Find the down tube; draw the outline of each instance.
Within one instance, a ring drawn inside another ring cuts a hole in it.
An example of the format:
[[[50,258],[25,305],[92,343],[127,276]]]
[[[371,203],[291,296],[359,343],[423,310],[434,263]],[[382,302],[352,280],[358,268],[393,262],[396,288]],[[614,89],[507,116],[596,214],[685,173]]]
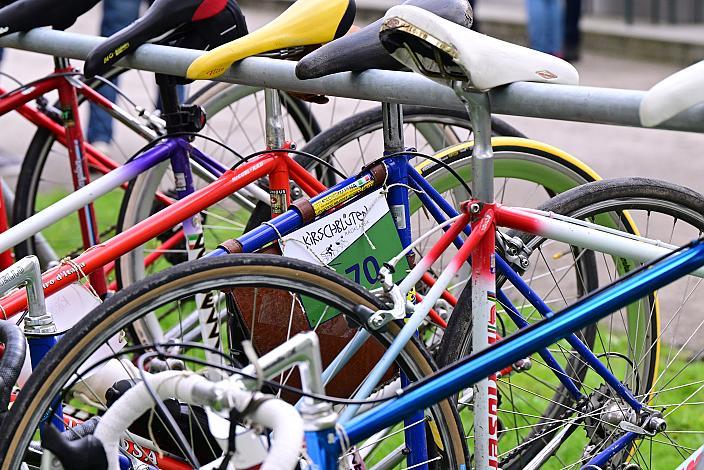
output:
[[[690,273],[704,264],[704,243],[698,242],[690,248],[673,255],[638,273],[609,286],[585,298],[551,317],[522,330],[484,350],[443,369],[434,375],[407,390],[399,399],[374,409],[353,419],[344,425],[344,434],[351,443],[358,443],[377,432],[398,422],[410,413],[423,409],[460,391],[490,374],[562,339],[566,336],[606,317],[613,312]],[[339,452],[340,440],[339,435],[334,449]]]

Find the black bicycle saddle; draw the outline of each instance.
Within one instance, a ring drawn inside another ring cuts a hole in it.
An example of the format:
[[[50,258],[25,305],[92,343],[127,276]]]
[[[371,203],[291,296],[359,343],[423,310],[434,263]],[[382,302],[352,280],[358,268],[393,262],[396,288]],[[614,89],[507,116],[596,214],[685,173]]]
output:
[[[158,43],[178,47],[203,50],[213,48],[247,34],[245,18],[235,0],[156,0],[143,16],[129,26],[117,32],[91,51],[84,66],[84,76],[89,77],[102,74],[128,53],[133,51],[143,44],[153,39],[161,37],[169,33]]]
[[[0,36],[18,32],[25,32],[38,27],[51,26],[55,29],[64,30],[74,24],[77,18],[95,6],[100,0],[20,0],[12,2],[0,2],[0,6],[4,6],[0,10]]]
[[[299,61],[295,69],[296,75],[299,79],[313,79],[340,72],[359,72],[370,69],[400,70],[404,67],[388,53],[381,44],[379,38],[379,33],[383,19],[380,19],[358,31],[331,42],[312,52]],[[420,7],[458,24],[470,28],[473,22],[473,12],[468,0],[407,0],[404,4]]]

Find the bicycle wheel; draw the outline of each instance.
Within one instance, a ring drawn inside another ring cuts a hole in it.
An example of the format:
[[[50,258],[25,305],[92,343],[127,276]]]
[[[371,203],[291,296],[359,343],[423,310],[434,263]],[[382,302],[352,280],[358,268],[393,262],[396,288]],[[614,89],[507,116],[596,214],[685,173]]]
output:
[[[116,294],[85,318],[65,335],[52,353],[45,357],[19,395],[0,433],[0,453],[5,456],[1,469],[19,468],[42,416],[58,393],[71,398],[71,406],[82,407],[81,397],[90,396],[93,408],[103,406],[104,391],[88,385],[89,377],[71,391],[66,390],[67,383],[95,351],[141,316],[156,311],[175,320],[192,307],[196,293],[214,293],[214,309],[228,326],[222,333],[222,350],[241,361],[245,357],[239,348],[240,339],[249,338],[259,353],[265,353],[298,331],[314,329],[320,337],[323,361],[327,363],[346,343],[357,328],[350,326],[360,306],[376,309],[384,304],[355,284],[334,274],[328,269],[276,256],[264,255],[239,255],[203,259],[166,270]],[[461,468],[465,463],[462,429],[452,402],[445,400],[427,410],[425,418],[409,426],[423,425],[427,430],[431,468]],[[371,338],[327,386],[328,393],[338,392],[338,396],[350,396],[370,366],[398,332],[399,326],[392,323],[386,333],[371,332]],[[402,370],[413,381],[434,372],[433,363],[420,344],[414,339],[406,345],[395,366],[387,372],[381,391],[395,384],[398,371]],[[351,452],[371,463],[383,460],[399,462],[405,458],[403,434],[389,431],[377,442],[371,440]],[[171,342],[189,339],[190,326],[175,324],[172,329]],[[309,315],[328,313],[333,309],[342,314],[321,323],[319,319],[311,327]],[[290,374],[284,374],[278,381],[296,385]],[[198,353],[183,346],[181,354]],[[295,401],[297,396],[283,395]],[[159,442],[162,449],[169,443]]]
[[[347,172],[356,171],[363,166],[380,157],[383,153],[383,115],[381,107],[375,107],[352,116],[325,130],[308,143],[303,150],[331,162],[339,169],[343,169]],[[465,111],[438,109],[416,106],[403,106],[404,132],[405,146],[414,148],[419,152],[433,154],[443,149],[473,140],[472,126]],[[506,122],[497,118],[492,118],[492,134],[498,136],[525,138],[526,136]],[[302,160],[302,164],[310,166],[316,162]]]
[[[495,168],[497,179],[497,199],[507,203],[518,200],[534,207],[544,202],[550,196],[599,177],[585,165],[573,157],[552,147],[525,139],[499,137],[493,139],[495,154]],[[442,164],[449,165],[465,182],[471,179],[472,144],[459,144],[436,155],[444,164],[428,161],[418,166],[420,172],[435,189],[454,207],[458,208],[460,203],[470,197],[462,185]],[[163,269],[164,263],[145,267],[145,258],[157,248],[157,243],[151,243],[130,252],[118,260],[118,278],[121,286],[126,286],[138,281],[153,270]],[[152,209],[140,204],[140,198],[134,196],[127,199],[122,209],[120,230],[125,230],[147,217]],[[419,210],[421,206],[416,196],[411,195],[412,226],[415,237],[434,224],[425,211]],[[146,179],[137,179],[131,189],[131,194],[153,194],[155,186],[138,188]],[[257,218],[268,220],[268,209],[262,211],[259,206],[246,225],[251,226]],[[212,232],[206,239],[206,246],[213,246],[222,240],[223,233]],[[418,254],[422,256],[438,237],[432,236],[418,246]],[[439,270],[450,257],[455,248],[449,248],[446,255],[442,257],[436,266]],[[459,283],[450,287],[450,292],[458,296],[464,284]],[[440,306],[439,310],[450,312],[447,306]],[[150,334],[158,336],[158,331]],[[177,255],[183,258],[184,252]]]
[[[583,341],[618,380],[625,384],[642,404],[663,414],[668,429],[651,437],[643,436],[613,458],[607,468],[674,468],[704,443],[704,430],[693,418],[704,395],[696,360],[704,346],[696,334],[704,324],[696,317],[697,303],[704,297],[698,288],[700,279],[688,276],[629,306],[581,332]],[[533,366],[530,370],[515,372],[499,380],[501,430],[499,444],[503,468],[523,468],[538,461],[545,468],[568,468],[581,466],[625,434],[620,422],[641,423],[644,416],[633,413],[621,396],[614,392],[571,345],[562,341],[550,347],[550,352],[574,379],[586,399],[579,404],[561,385],[556,376],[538,355],[528,358]],[[691,190],[655,180],[632,178],[597,182],[563,193],[544,205],[542,209],[674,245],[680,245],[700,236],[704,230],[704,198]],[[532,252],[531,265],[524,276],[536,293],[555,311],[573,302],[598,284],[603,286],[641,265],[632,260],[581,250],[563,243],[512,233],[520,236]],[[467,304],[462,302],[451,318],[438,357],[440,364],[449,363],[471,352],[471,317]],[[530,324],[541,316],[507,284],[503,290]],[[498,305],[500,333],[503,337],[515,330],[504,306]],[[588,256],[596,262],[598,279],[586,280],[579,267]]]
[[[188,98],[188,102],[202,106],[205,110],[208,117],[205,128],[202,132],[234,148],[243,155],[261,150],[266,148],[264,114],[264,89],[260,87],[237,85],[213,81]],[[300,145],[310,141],[313,137],[321,132],[321,128],[309,104],[284,91],[279,93],[284,113],[284,126],[286,137]],[[215,158],[223,157],[225,162],[231,161],[232,156],[225,153],[222,148],[204,141],[200,149]]]

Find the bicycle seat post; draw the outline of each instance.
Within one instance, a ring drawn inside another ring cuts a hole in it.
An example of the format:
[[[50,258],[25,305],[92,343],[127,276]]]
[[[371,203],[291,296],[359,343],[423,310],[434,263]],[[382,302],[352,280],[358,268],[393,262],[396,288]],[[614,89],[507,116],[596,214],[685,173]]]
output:
[[[282,106],[278,90],[268,89],[265,89],[265,104],[266,126],[265,130],[266,134],[266,143],[268,148],[273,149],[283,148],[285,143],[285,136],[282,113]]]
[[[469,89],[463,82],[453,82],[452,87],[467,109],[472,124],[474,135],[474,144],[472,158],[472,203],[468,208],[475,218],[472,223],[473,230],[485,220],[483,205],[494,204],[494,181],[493,152],[491,138],[491,119],[489,95]],[[478,243],[471,255],[472,269],[471,279],[472,293],[472,344],[473,352],[483,350],[496,341],[495,268],[494,260],[495,240],[494,228],[490,228]],[[498,468],[498,420],[496,412],[498,401],[496,382],[496,376],[492,375],[474,385],[474,412],[475,459],[477,470],[488,470]]]
[[[493,151],[491,141],[491,118],[490,103],[488,94],[468,90],[462,82],[454,82],[453,87],[454,91],[462,101],[469,114],[473,129],[474,141],[472,164],[472,177],[471,186],[473,193],[473,199],[486,203],[494,203],[494,178]]]
[[[403,121],[403,115],[402,104],[383,103],[382,105],[384,148],[385,153],[390,154],[401,152],[404,150]]]
[[[176,84],[173,78],[169,76],[160,74],[156,74],[156,82],[158,86],[161,105],[163,115],[173,115],[179,111],[179,102],[176,89]],[[178,129],[173,128],[171,129],[167,129],[168,132],[174,132]]]
[[[63,70],[67,69],[70,65],[70,61],[66,58],[58,57],[54,57],[54,62],[56,71],[57,70]]]

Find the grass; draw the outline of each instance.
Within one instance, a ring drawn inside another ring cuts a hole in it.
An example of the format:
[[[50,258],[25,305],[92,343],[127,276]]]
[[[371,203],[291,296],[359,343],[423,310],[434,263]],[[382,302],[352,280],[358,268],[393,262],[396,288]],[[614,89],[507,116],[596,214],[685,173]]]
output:
[[[82,248],[82,240],[78,214],[72,213],[41,231],[58,255],[64,256]],[[124,191],[118,188],[97,199],[94,203],[94,209],[100,232],[105,231],[117,223],[120,208]],[[57,189],[51,192],[40,194],[37,198],[37,212],[66,197],[69,193],[62,189]]]
[[[652,454],[653,468],[675,468],[695,450],[704,444],[704,434],[691,432],[702,430],[702,421],[699,412],[704,394],[700,388],[704,374],[704,363],[698,362],[688,363],[688,357],[680,357],[660,366],[662,375],[654,390],[671,389],[658,394],[649,405],[666,416],[670,438],[678,445],[683,447],[680,452],[668,442],[668,438],[663,435],[656,436],[652,442],[647,439],[640,441],[634,453],[636,462],[641,463],[643,468],[650,468],[649,460]],[[552,399],[555,393],[557,380],[554,374],[537,355],[531,357],[533,366],[529,372],[519,373],[500,379],[499,386],[501,401],[499,416],[505,429],[518,429],[514,431],[503,433],[500,438],[500,453],[506,452],[515,446],[517,442],[524,440],[549,403],[545,397]],[[541,468],[548,469],[564,468],[563,462],[575,462],[581,459],[583,450],[588,442],[585,426],[580,426],[560,448],[556,457]],[[590,370],[584,380],[583,392],[595,390],[603,384],[603,379]],[[612,358],[609,362],[616,377],[622,380],[630,367],[625,361]],[[466,432],[472,433],[472,411],[463,411],[462,417]],[[612,350],[624,350],[627,340],[622,336],[612,341]],[[554,345],[550,350],[559,362],[560,352]],[[669,358],[669,349],[663,346],[661,358]],[[692,405],[676,408],[677,403],[688,402]],[[514,407],[508,407],[511,402],[515,403]],[[568,350],[567,344],[561,344]]]

